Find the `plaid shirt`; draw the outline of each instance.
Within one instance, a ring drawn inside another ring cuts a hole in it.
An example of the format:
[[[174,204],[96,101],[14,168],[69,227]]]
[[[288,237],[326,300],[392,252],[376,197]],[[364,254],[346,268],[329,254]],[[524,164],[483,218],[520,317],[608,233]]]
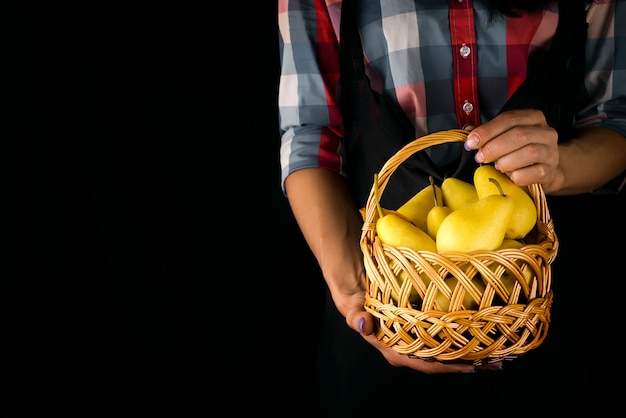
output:
[[[482,123],[491,119],[525,78],[528,58],[535,52],[549,46],[558,22],[557,5],[541,13],[525,14],[518,18],[499,16],[491,18],[484,0],[422,1],[398,0],[360,1],[357,22],[361,34],[367,73],[373,89],[389,96],[398,103],[413,123],[416,137],[437,131]],[[319,166],[344,175],[342,148],[342,120],[335,96],[339,72],[339,31],[341,0],[279,0],[278,17],[281,69],[278,99],[281,139],[280,155],[283,187],[285,178],[295,170]],[[615,130],[626,136],[626,45],[617,44],[626,42],[626,0],[599,0],[588,6],[587,71],[585,85],[588,100],[577,116],[578,126],[601,125]]]

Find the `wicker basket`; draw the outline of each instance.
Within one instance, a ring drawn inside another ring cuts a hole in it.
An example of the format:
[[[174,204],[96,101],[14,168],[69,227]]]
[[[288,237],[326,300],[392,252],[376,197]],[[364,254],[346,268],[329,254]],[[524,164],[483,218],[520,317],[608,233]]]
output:
[[[477,364],[516,357],[538,347],[544,340],[548,331],[553,294],[551,288],[551,264],[557,254],[558,243],[541,184],[529,185],[529,192],[537,207],[538,219],[534,228],[525,238],[523,248],[465,253],[455,252],[437,253],[383,245],[377,237],[375,228],[378,217],[377,203],[390,177],[398,166],[413,154],[434,145],[465,140],[469,131],[451,130],[435,133],[416,139],[401,149],[385,163],[378,175],[378,185],[373,186],[366,204],[361,242],[367,276],[367,290],[365,308],[380,321],[376,337],[385,347],[391,347],[398,352],[427,360],[446,362],[468,361]],[[442,292],[449,305],[448,311],[441,311],[436,301],[438,292]],[[463,297],[472,297],[479,305],[473,310],[463,309]],[[456,288],[447,287],[442,281],[450,276],[456,278]]]

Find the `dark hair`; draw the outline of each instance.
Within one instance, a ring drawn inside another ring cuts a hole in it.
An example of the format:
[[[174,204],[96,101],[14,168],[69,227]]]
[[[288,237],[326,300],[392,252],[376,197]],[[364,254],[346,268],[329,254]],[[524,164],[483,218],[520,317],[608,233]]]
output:
[[[517,16],[515,10],[519,10],[531,12],[539,11],[546,7],[546,6],[556,2],[556,0],[491,0],[490,8],[493,11],[499,12],[507,16]]]

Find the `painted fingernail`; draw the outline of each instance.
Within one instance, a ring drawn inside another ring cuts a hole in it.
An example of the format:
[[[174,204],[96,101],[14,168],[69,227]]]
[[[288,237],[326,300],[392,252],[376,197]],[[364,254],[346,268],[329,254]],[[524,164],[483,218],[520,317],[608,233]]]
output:
[[[364,322],[365,321],[363,317],[362,316],[359,320],[358,325],[358,327],[361,333],[363,332],[363,328]]]
[[[469,134],[466,140],[465,139],[464,145],[465,149],[469,151],[477,146],[479,142],[479,138],[478,135],[474,134]]]
[[[462,373],[466,374],[475,373],[478,371],[474,368],[474,369],[463,370]]]

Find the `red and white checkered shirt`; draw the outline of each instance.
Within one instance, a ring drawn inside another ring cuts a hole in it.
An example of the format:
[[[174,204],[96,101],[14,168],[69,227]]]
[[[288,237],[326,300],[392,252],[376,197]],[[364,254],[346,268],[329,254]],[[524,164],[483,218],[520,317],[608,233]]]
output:
[[[424,1],[395,0],[357,1],[357,23],[361,36],[367,73],[373,89],[390,97],[399,104],[415,127],[415,137],[468,124],[477,125],[494,117],[525,78],[528,59],[535,52],[549,47],[558,23],[558,5],[536,13],[521,13],[521,17],[492,16],[487,8],[487,1],[474,0]],[[341,0],[279,0],[278,20],[280,39],[281,72],[278,99],[281,136],[282,181],[292,172],[303,168],[323,167],[345,175],[342,151],[342,119],[335,95],[339,74],[339,35]],[[626,24],[626,1],[595,1],[588,8],[587,71],[585,79],[586,102],[577,115],[578,125],[601,125],[626,135]]]

